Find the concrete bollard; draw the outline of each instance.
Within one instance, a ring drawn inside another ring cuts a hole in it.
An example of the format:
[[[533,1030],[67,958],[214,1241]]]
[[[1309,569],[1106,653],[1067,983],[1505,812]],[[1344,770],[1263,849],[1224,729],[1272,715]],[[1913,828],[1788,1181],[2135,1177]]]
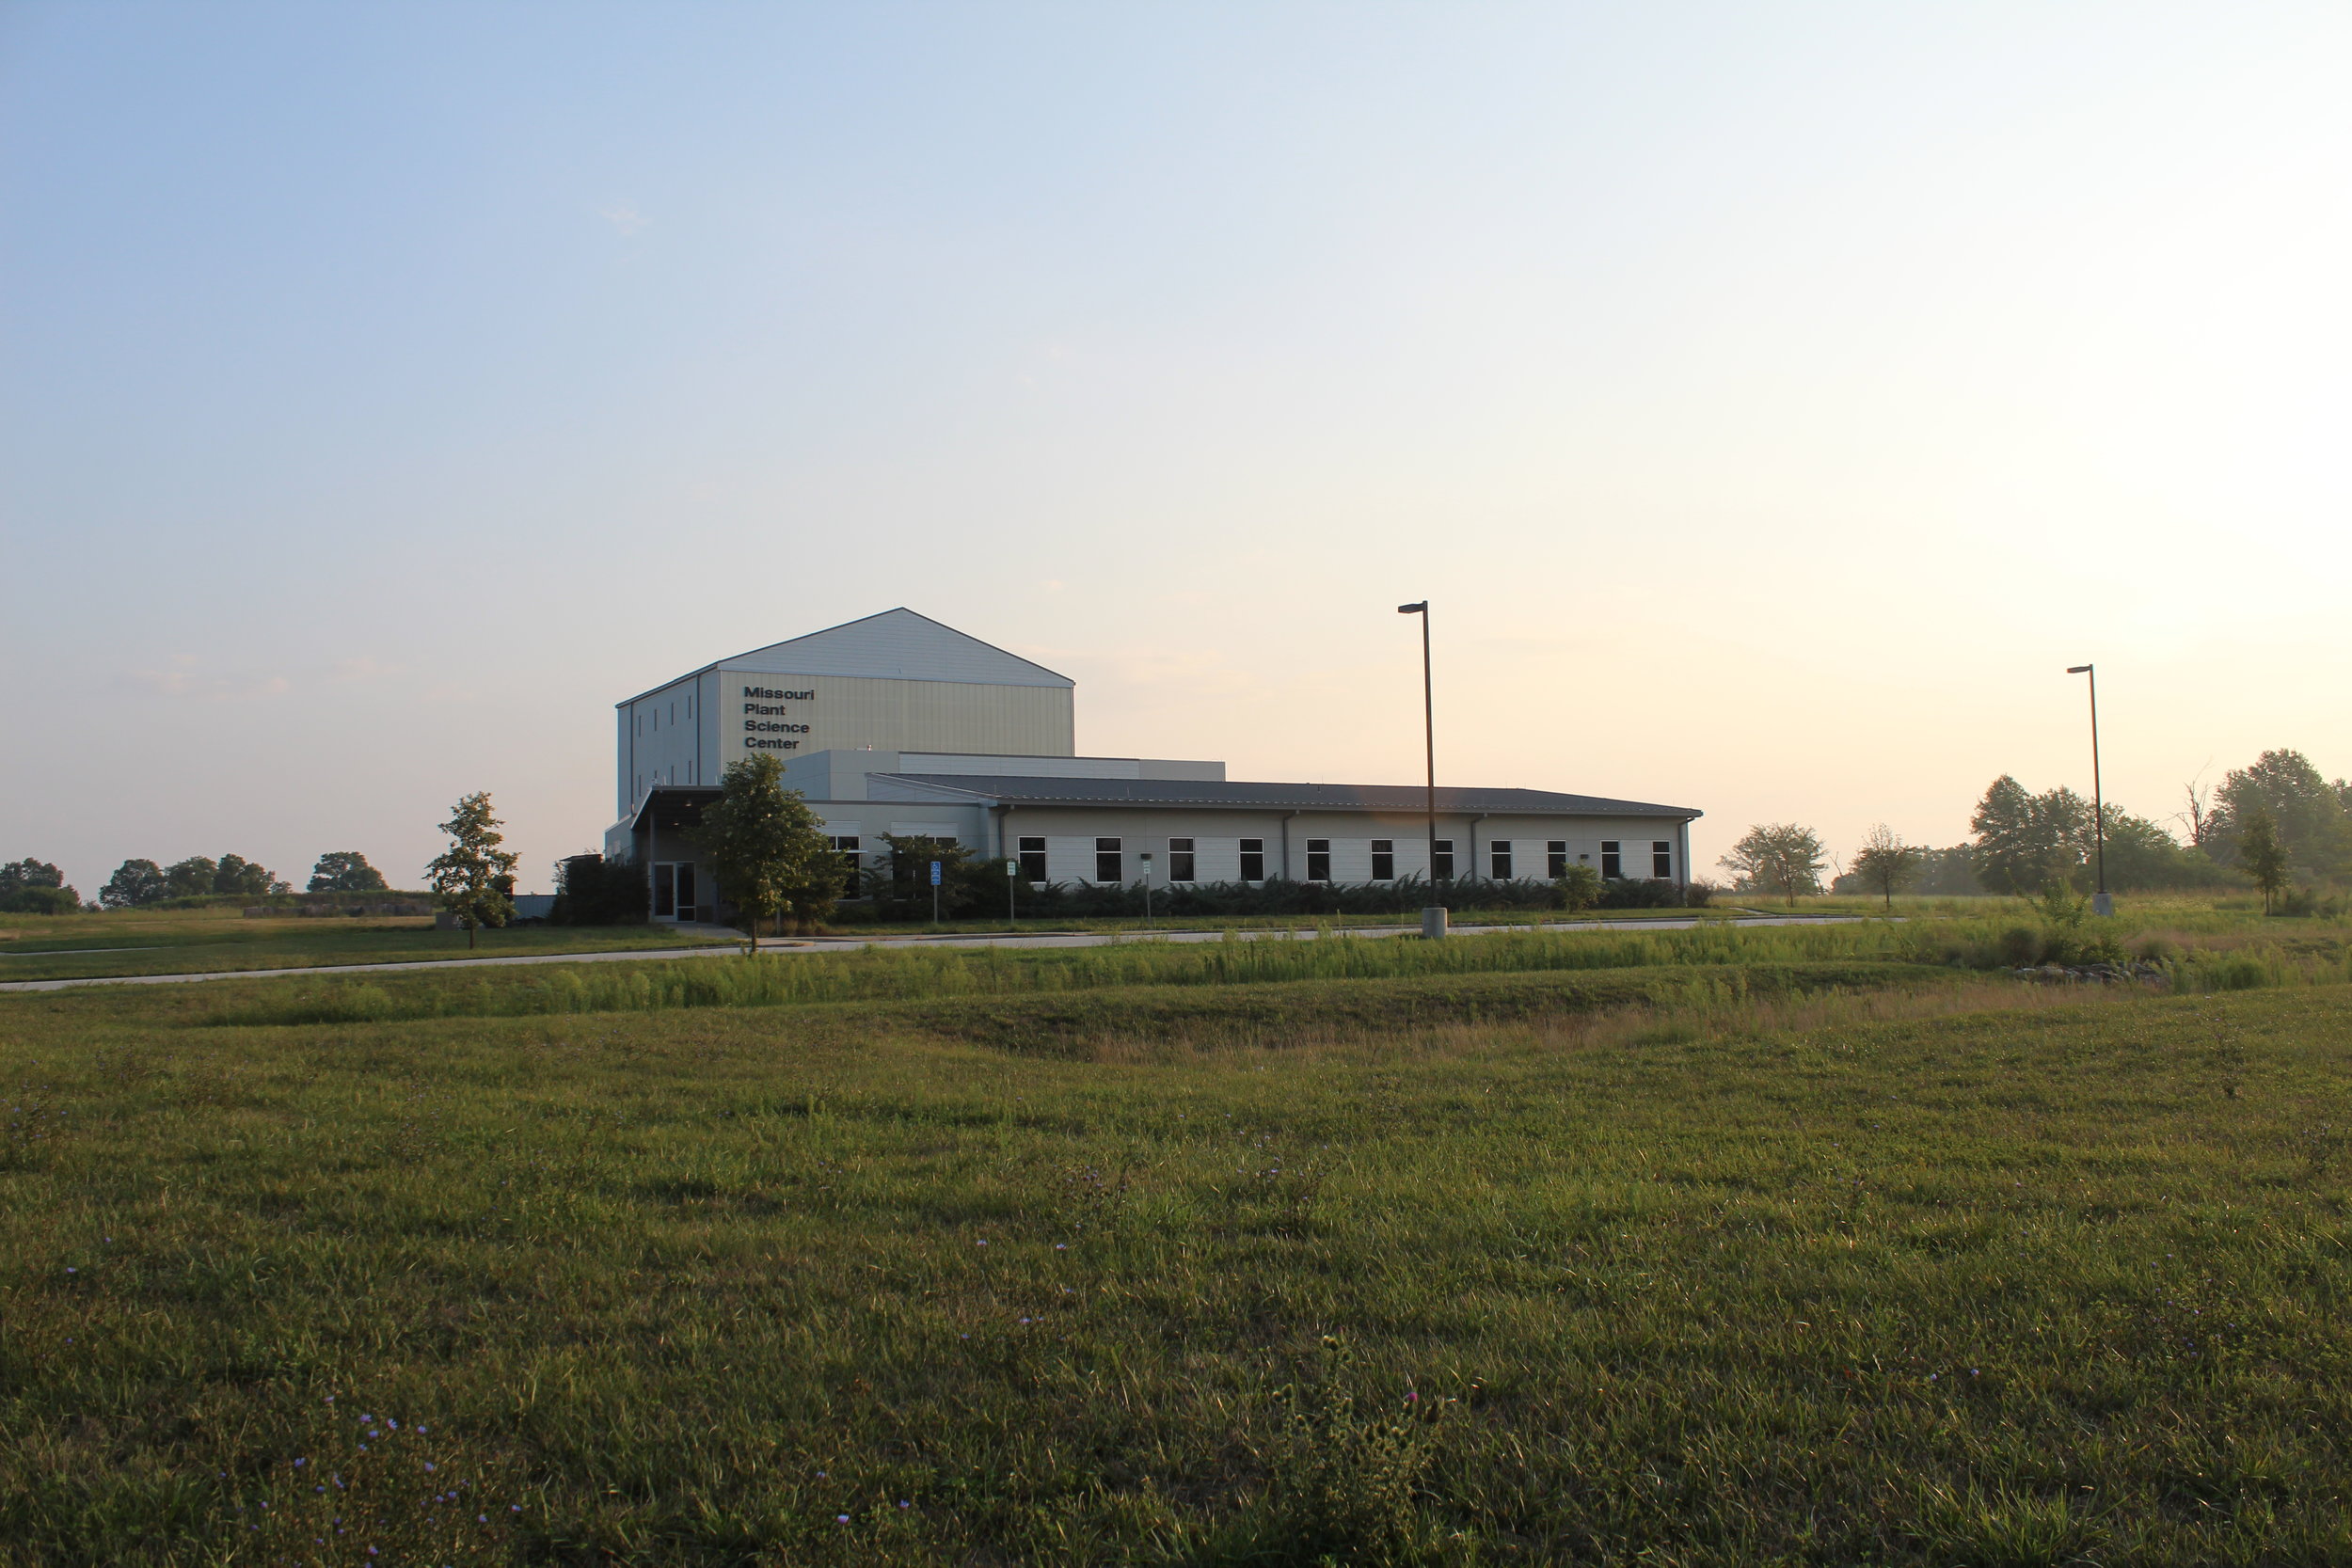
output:
[[[1422,912],[1422,936],[1429,941],[1447,937],[1449,930],[1449,910],[1442,906],[1424,907]]]

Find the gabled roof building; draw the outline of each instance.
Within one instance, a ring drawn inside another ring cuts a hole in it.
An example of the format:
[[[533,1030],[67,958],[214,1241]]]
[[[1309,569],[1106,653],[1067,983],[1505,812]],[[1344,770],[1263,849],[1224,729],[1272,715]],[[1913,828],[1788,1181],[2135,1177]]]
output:
[[[1702,814],[1692,808],[1528,788],[1439,788],[1434,862],[1422,787],[1228,781],[1223,762],[1077,756],[1072,679],[902,608],[710,663],[618,705],[618,820],[606,835],[606,854],[646,866],[657,920],[716,919],[720,898],[689,836],[729,762],[766,752],[782,762],[787,785],[803,793],[845,858],[880,862],[884,835],[955,839],[983,857],[1011,861],[1029,882],[1260,881],[1275,878],[1330,882],[1557,877],[1581,863],[1607,877],[1688,882],[1688,823]]]

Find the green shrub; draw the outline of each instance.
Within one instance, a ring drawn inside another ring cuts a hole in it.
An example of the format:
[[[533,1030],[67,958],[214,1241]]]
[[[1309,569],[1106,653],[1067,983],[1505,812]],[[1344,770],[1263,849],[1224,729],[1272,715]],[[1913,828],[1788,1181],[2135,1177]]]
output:
[[[650,886],[643,868],[630,861],[609,861],[601,854],[581,854],[557,862],[557,894],[548,920],[551,926],[601,926],[644,924],[650,915]]]
[[[0,912],[25,914],[52,915],[75,913],[81,910],[79,895],[72,887],[23,886],[0,895]]]

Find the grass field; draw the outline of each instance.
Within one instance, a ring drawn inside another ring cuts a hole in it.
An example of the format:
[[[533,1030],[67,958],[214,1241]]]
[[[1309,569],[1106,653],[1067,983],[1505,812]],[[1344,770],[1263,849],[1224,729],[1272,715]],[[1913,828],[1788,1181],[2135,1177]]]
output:
[[[1057,955],[781,958],[604,968],[804,976],[772,994],[501,1013],[544,979],[525,971],[384,976],[394,1003],[447,991],[450,1015],[297,1022],[264,1010],[345,983],[256,982],[0,998],[0,1562],[1308,1563],[1311,1561],[1784,1563],[2333,1562],[2352,1559],[2352,1320],[2346,1320],[2352,1004],[2337,927],[2182,914],[2132,938],[2170,943],[2185,980],[2229,960],[2250,990],[2035,986],[1935,962],[1920,927],[1099,950]]]
[[[0,981],[122,974],[206,973],[460,958],[470,955],[465,931],[437,931],[431,917],[244,919],[231,910],[128,911],[56,917],[0,916]],[[479,931],[475,957],[694,946],[714,940],[707,935],[660,927],[517,927]]]

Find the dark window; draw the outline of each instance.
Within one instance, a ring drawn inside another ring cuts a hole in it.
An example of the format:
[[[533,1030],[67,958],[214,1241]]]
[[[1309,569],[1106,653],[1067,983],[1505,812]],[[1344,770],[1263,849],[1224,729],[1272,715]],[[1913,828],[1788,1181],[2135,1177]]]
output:
[[[1172,882],[1190,882],[1196,880],[1195,855],[1195,843],[1191,837],[1171,837],[1168,841],[1168,879]]]
[[[1394,843],[1389,839],[1375,839],[1371,841],[1372,879],[1376,881],[1394,880]]]
[[[1556,880],[1564,877],[1570,864],[1567,841],[1549,841],[1547,845],[1547,874],[1549,879]]]
[[[1239,866],[1240,879],[1250,882],[1265,879],[1263,840],[1257,838],[1244,838],[1239,841]]]
[[[676,911],[676,904],[674,879],[675,865],[663,863],[653,866],[653,912],[656,918],[675,919]]]
[[[1096,841],[1095,882],[1120,884],[1124,880],[1120,839],[1114,837],[1098,837]]]
[[[1048,881],[1046,842],[1043,836],[1025,836],[1018,838],[1018,862],[1021,879],[1033,884],[1042,884]]]
[[[1513,850],[1510,841],[1490,841],[1490,876],[1497,880],[1508,880],[1513,879]]]
[[[854,898],[860,894],[861,841],[856,835],[830,835],[828,839],[829,846],[841,858],[844,875],[843,896]]]
[[[1314,882],[1327,882],[1331,879],[1329,841],[1326,839],[1311,839],[1306,841],[1306,879]]]
[[[699,918],[696,904],[695,873],[691,863],[679,863],[675,869],[676,917],[682,921],[693,921]]]
[[[1606,879],[1620,879],[1623,876],[1621,841],[1602,841],[1601,846],[1601,875]]]
[[[1454,842],[1449,839],[1436,839],[1433,844],[1431,875],[1434,880],[1443,881],[1452,879],[1454,873]]]
[[[1671,880],[1675,876],[1673,847],[1670,841],[1653,841],[1652,848],[1653,875],[1656,879]]]

